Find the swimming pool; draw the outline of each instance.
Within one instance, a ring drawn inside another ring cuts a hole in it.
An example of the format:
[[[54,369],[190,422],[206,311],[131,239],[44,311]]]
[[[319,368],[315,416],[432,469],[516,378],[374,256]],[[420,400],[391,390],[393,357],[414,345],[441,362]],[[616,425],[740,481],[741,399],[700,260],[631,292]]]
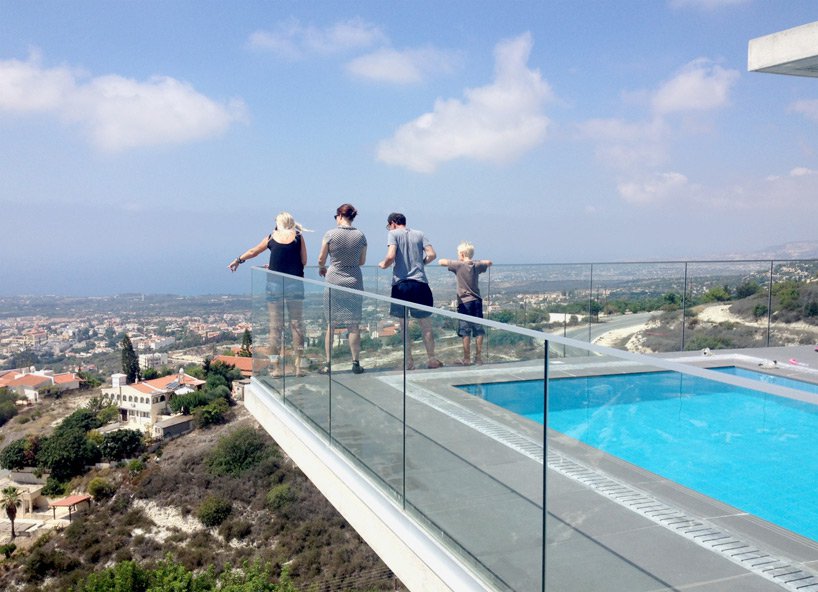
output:
[[[818,480],[818,406],[673,372],[653,372],[636,374],[554,379],[549,381],[549,427],[652,472],[814,540],[818,540],[818,511],[814,510]],[[465,390],[535,421],[543,422],[543,381],[537,380],[460,386]]]

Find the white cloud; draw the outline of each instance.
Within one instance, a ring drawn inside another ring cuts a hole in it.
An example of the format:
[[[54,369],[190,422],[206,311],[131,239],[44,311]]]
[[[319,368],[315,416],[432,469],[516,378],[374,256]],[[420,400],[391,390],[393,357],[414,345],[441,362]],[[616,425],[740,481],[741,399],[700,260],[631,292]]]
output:
[[[238,99],[222,105],[197,92],[192,86],[169,77],[154,77],[147,81],[137,81],[114,75],[88,78],[65,67],[49,69],[42,67],[38,55],[32,55],[26,63],[16,60],[0,61],[0,112],[20,113],[49,112],[86,130],[95,146],[101,150],[114,152],[142,146],[181,143],[203,139],[224,132],[232,123],[246,120],[246,106]]]
[[[355,76],[372,80],[397,84],[411,84],[420,82],[430,75],[450,72],[457,66],[461,59],[457,53],[431,48],[408,49],[400,51],[390,48],[381,48],[371,53],[355,58],[346,65],[346,70]]]
[[[790,176],[797,177],[812,175],[818,174],[818,171],[813,170],[805,167],[795,167],[789,172]]]
[[[378,27],[359,18],[355,18],[322,28],[311,26],[303,26],[296,18],[279,23],[273,31],[260,30],[251,34],[248,40],[249,47],[260,50],[269,51],[287,59],[300,59],[313,54],[336,54],[352,49],[368,48],[386,41],[386,36]]]
[[[729,92],[740,74],[735,70],[727,70],[706,59],[698,59],[689,63],[674,77],[662,85],[655,93],[652,100],[652,107],[655,113],[662,114],[691,111],[707,111],[716,109],[729,104]]]
[[[667,140],[670,130],[661,117],[644,122],[628,122],[620,118],[590,120],[579,125],[580,137],[592,139],[596,142],[596,156],[607,165],[623,171],[631,171],[659,165],[667,161]]]
[[[629,203],[646,204],[667,200],[675,196],[688,187],[688,180],[686,176],[677,172],[652,173],[654,174],[639,179],[619,183],[617,187],[620,196]]]
[[[815,122],[818,122],[818,99],[814,99],[812,100],[802,100],[796,101],[790,105],[790,110],[794,111],[803,115],[808,119]]]
[[[459,158],[470,158],[481,161],[507,162],[544,141],[549,120],[542,112],[544,103],[552,97],[552,91],[538,71],[529,69],[527,63],[532,45],[531,35],[527,33],[516,38],[499,43],[495,49],[495,79],[490,85],[464,90],[465,100],[449,99],[437,99],[433,110],[401,126],[390,139],[381,141],[376,154],[381,161],[421,172],[433,172],[440,163]]]
[[[645,204],[667,199],[672,195],[694,201],[698,193],[683,174],[676,172],[659,172],[659,167],[667,167],[674,138],[684,126],[684,133],[707,133],[711,127],[699,125],[695,114],[712,111],[730,104],[730,92],[738,77],[738,71],[725,69],[706,59],[697,59],[687,64],[672,77],[652,91],[625,94],[622,99],[635,104],[634,98],[648,97],[649,110],[642,121],[629,121],[619,118],[590,120],[578,126],[580,137],[594,140],[597,158],[615,171],[619,179],[617,189],[622,199],[632,204]],[[674,114],[688,115],[682,122],[670,116]]]
[[[723,7],[739,5],[749,2],[746,0],[670,0],[670,6],[674,8],[691,8],[709,10],[715,10]]]
[[[30,56],[28,61],[10,60],[0,61],[0,111],[24,113],[28,112],[56,110],[75,89],[75,73],[65,67],[48,69],[42,67],[40,53],[34,52]]]

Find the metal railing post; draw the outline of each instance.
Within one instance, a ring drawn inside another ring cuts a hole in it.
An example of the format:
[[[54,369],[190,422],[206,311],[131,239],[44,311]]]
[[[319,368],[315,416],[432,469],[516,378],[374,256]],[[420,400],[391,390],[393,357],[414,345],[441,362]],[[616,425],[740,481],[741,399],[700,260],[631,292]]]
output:
[[[688,272],[688,263],[685,261],[684,268],[684,275],[682,299],[682,309],[681,332],[681,344],[680,351],[685,351],[685,334],[686,316],[687,294]]]
[[[591,263],[590,266],[589,294],[588,315],[588,343],[592,343],[592,319],[593,297],[593,263]],[[590,352],[587,353],[590,355]]]
[[[767,323],[767,337],[766,344],[769,348],[771,341],[771,327],[772,305],[773,282],[774,266],[774,260],[770,260],[770,270],[768,292],[768,300]]]
[[[406,470],[407,464],[406,460],[407,448],[407,398],[406,394],[407,390],[407,365],[408,359],[407,352],[412,352],[408,348],[412,347],[409,340],[409,316],[407,307],[403,306],[403,345],[404,349],[403,356],[403,371],[402,375],[403,379],[402,398],[403,402],[402,417],[402,485],[401,490],[402,508],[406,510],[407,501],[406,478]]]
[[[547,499],[547,462],[542,462],[542,558],[541,591],[545,592],[546,580],[546,535]],[[548,457],[547,437],[548,429],[548,387],[549,365],[549,353],[550,347],[548,338],[544,342],[544,370],[543,393],[543,423],[544,427],[543,434],[543,459]]]

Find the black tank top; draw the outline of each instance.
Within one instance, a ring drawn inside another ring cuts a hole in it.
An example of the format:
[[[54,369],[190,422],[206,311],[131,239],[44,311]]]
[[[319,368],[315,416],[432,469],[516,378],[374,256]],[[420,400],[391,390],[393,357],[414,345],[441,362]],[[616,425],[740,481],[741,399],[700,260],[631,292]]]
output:
[[[267,243],[267,247],[270,251],[269,269],[275,271],[300,277],[304,277],[304,267],[301,261],[301,242],[302,238],[300,234],[296,234],[295,238],[291,243],[283,244],[277,242],[271,234]]]

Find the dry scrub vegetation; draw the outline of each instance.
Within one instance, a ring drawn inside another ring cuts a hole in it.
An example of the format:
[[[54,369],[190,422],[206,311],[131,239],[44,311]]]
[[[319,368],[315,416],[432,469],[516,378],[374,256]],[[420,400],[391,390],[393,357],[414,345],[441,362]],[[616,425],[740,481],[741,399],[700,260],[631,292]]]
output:
[[[286,567],[297,590],[322,592],[340,590],[393,590],[396,579],[377,556],[239,405],[236,409],[236,419],[226,425],[200,430],[168,443],[141,463],[89,473],[71,486],[84,490],[93,479],[103,480],[111,486],[91,508],[68,527],[42,536],[26,549],[19,545],[16,553],[0,565],[0,589],[24,592],[68,590],[79,587],[89,574],[128,560],[147,565],[155,565],[168,556],[191,571],[202,572],[211,569],[218,573],[228,568],[258,561],[270,565],[275,577]]]

